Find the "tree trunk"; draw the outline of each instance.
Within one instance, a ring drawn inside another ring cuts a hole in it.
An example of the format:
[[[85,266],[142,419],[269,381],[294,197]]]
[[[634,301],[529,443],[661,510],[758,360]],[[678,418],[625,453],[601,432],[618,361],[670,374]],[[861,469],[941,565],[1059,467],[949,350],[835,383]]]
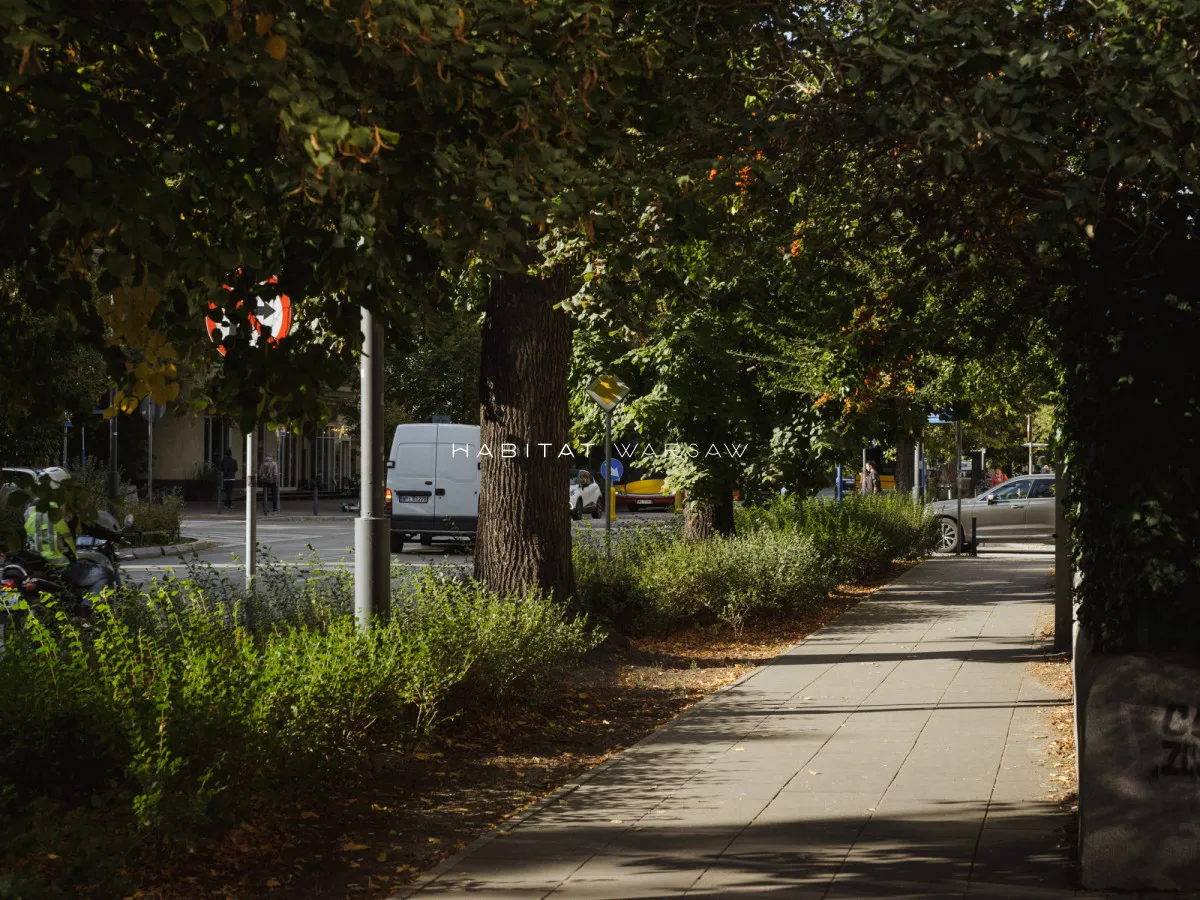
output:
[[[568,440],[568,371],[571,343],[571,324],[566,312],[552,308],[569,293],[565,271],[558,270],[545,279],[526,275],[498,275],[492,281],[483,329],[480,381],[481,399],[481,454],[481,480],[478,533],[475,554],[475,577],[497,592],[512,593],[539,587],[563,603],[573,596],[575,587],[571,557],[571,529],[568,505],[568,457],[558,456]]]
[[[913,464],[915,453],[914,443],[915,439],[911,434],[900,437],[896,450],[896,464],[895,483],[897,493],[911,499],[913,483]]]
[[[711,497],[700,497],[688,500],[685,505],[684,524],[684,539],[690,542],[703,540],[715,535],[730,536],[735,535],[733,492],[731,488],[723,487],[715,491]]]

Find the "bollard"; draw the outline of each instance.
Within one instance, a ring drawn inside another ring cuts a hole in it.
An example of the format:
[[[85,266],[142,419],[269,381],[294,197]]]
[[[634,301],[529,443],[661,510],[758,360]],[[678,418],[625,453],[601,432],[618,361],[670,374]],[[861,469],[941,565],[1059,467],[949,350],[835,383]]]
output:
[[[970,556],[977,556],[978,545],[977,542],[977,519],[973,516],[971,520],[971,539]]]

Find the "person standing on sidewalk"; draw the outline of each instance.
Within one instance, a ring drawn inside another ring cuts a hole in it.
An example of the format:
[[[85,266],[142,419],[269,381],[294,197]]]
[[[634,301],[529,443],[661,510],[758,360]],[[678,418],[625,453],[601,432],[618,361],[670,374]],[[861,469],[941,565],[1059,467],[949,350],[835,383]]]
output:
[[[227,448],[221,463],[222,485],[224,492],[225,509],[232,509],[233,491],[237,476],[238,464],[232,453],[231,449]]]
[[[864,496],[870,496],[880,492],[880,485],[878,473],[876,471],[873,463],[868,461],[863,473],[861,489]]]
[[[272,499],[275,514],[279,512],[278,475],[278,467],[272,455],[267,454],[264,458],[259,470],[259,480],[263,489],[263,507],[264,515],[268,515],[271,511]]]

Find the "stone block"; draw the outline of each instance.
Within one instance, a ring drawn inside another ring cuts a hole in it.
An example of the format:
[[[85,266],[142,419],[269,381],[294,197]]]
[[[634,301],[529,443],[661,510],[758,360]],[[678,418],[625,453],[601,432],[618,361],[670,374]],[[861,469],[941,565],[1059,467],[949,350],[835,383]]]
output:
[[[1081,880],[1086,888],[1097,890],[1191,890],[1200,884],[1200,656],[1139,654],[1095,654],[1088,661],[1087,693],[1077,700],[1083,710],[1080,803]]]

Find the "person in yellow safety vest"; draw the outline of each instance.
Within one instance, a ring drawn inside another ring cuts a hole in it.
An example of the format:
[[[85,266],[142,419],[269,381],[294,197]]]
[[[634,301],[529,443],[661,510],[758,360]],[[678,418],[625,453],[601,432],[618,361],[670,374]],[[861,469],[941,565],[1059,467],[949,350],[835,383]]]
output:
[[[29,549],[40,554],[46,561],[48,568],[70,586],[79,590],[84,608],[90,608],[92,600],[98,597],[103,589],[114,585],[114,573],[106,567],[89,561],[78,559],[72,533],[65,514],[54,522],[48,512],[42,512],[30,506],[25,523],[25,530]]]

